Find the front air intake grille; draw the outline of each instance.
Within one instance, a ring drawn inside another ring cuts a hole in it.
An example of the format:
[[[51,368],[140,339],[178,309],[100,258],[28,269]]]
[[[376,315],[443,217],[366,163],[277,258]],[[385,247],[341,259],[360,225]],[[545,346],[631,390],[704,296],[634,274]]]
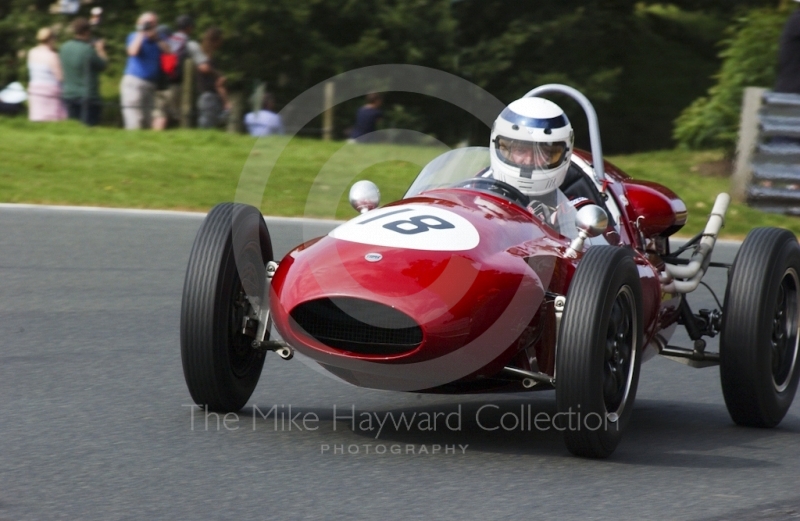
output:
[[[343,297],[318,299],[301,304],[291,311],[291,316],[304,332],[326,346],[359,354],[389,355],[403,353],[415,349],[422,341],[422,330],[409,316],[386,305],[360,299]]]

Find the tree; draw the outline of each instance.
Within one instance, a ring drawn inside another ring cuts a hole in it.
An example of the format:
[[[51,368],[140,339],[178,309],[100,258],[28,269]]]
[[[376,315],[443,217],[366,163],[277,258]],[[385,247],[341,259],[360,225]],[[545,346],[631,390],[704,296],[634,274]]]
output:
[[[605,149],[614,153],[669,147],[673,120],[683,108],[710,84],[709,78],[717,63],[713,50],[725,24],[709,14],[684,11],[674,7],[655,6],[649,7],[631,0],[599,1],[588,2],[545,0],[523,3],[501,0],[465,1],[457,4],[457,19],[459,23],[460,72],[506,102],[512,101],[535,86],[552,82],[563,83],[581,90],[594,103],[599,115]],[[587,147],[584,117],[574,104],[564,100],[564,105],[576,129],[579,145]]]
[[[731,155],[735,148],[738,131],[740,108],[744,88],[748,86],[770,87],[774,82],[780,33],[791,9],[787,6],[779,8],[767,8],[754,10],[739,19],[728,31],[728,38],[720,55],[723,61],[715,83],[708,91],[707,95],[697,99],[683,111],[675,123],[674,136],[680,145],[689,148],[722,148]]]
[[[23,79],[25,50],[35,45],[35,36],[37,29],[47,24],[49,19],[48,10],[50,2],[46,0],[38,0],[33,2],[22,0],[12,0],[5,3],[0,4],[0,88],[12,81]]]
[[[217,56],[219,67],[229,78],[232,88],[249,91],[257,80],[266,83],[282,105],[312,86],[335,75],[369,65],[397,63],[422,65],[458,74],[508,103],[539,84],[550,82],[566,83],[581,90],[594,102],[600,117],[605,149],[614,153],[670,146],[673,121],[683,109],[712,85],[711,76],[720,64],[715,45],[736,9],[775,5],[778,0],[741,0],[733,10],[728,0],[674,0],[669,5],[650,0],[542,0],[519,2],[512,0],[170,0],[94,0],[80,8],[84,16],[92,6],[105,7],[105,21],[99,32],[106,39],[111,63],[104,75],[107,98],[119,81],[126,60],[124,42],[138,14],[146,9],[158,12],[162,23],[171,23],[177,15],[187,13],[195,16],[198,34],[213,24],[222,28],[227,40]],[[451,144],[469,137],[473,143],[485,143],[489,132],[459,109],[422,95],[389,93],[386,106],[389,124],[429,133]],[[32,46],[36,29],[45,25],[65,26],[72,18],[47,14],[52,0],[8,0],[0,5],[0,82],[27,78],[22,51]],[[336,127],[341,138],[361,100],[352,100],[337,108]],[[563,102],[581,137],[585,135],[582,116],[574,105]]]

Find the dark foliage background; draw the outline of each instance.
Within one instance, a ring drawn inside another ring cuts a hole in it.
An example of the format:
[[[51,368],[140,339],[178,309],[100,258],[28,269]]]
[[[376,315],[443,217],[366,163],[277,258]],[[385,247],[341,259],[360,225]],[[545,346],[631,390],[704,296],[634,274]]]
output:
[[[779,38],[788,15],[796,7],[788,4],[780,7],[756,9],[739,17],[727,31],[721,54],[722,64],[715,78],[715,82],[705,95],[697,99],[683,111],[676,121],[674,136],[679,145],[692,149],[721,148],[730,156],[734,153],[737,141],[741,103],[744,89],[749,86],[772,87],[775,80]]]
[[[106,38],[112,61],[104,82],[106,98],[112,99],[125,61],[123,42],[138,13],[146,9],[156,10],[167,24],[182,12],[195,15],[199,32],[212,24],[219,25],[228,37],[221,54],[222,66],[236,87],[248,93],[256,81],[265,81],[282,105],[312,86],[334,75],[363,66],[392,63],[418,64],[454,73],[481,86],[506,103],[516,99],[535,86],[548,82],[566,83],[583,91],[597,105],[606,151],[618,153],[672,147],[673,120],[687,107],[716,84],[714,73],[720,69],[719,41],[735,37],[728,26],[738,27],[751,9],[777,9],[779,0],[739,0],[732,6],[730,0],[674,0],[669,4],[629,0],[350,0],[95,0],[82,6],[82,15],[95,5],[105,8],[105,19],[100,33]],[[484,141],[489,131],[460,110],[438,100],[418,95],[391,93],[386,97],[387,125],[427,132],[450,144],[467,139],[478,144]],[[52,0],[6,0],[0,3],[0,84],[27,79],[23,51],[33,46],[36,29],[46,25],[64,28],[72,18],[48,13]],[[353,100],[336,107],[336,135],[343,137],[361,100]],[[582,136],[583,118],[573,105],[564,103]],[[765,57],[764,68],[775,66]],[[322,126],[317,120],[308,127]]]

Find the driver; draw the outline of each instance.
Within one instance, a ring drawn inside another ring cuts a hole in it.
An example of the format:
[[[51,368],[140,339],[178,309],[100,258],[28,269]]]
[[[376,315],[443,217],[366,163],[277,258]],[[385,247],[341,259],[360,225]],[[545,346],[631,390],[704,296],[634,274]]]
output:
[[[504,182],[518,189],[530,199],[529,211],[545,221],[553,221],[557,206],[557,190],[566,177],[570,164],[574,140],[573,129],[564,111],[555,103],[540,97],[526,97],[513,102],[505,108],[495,121],[492,128],[490,147],[490,168],[478,174],[478,177],[491,178]],[[582,198],[571,202],[574,207],[587,203],[589,199]]]

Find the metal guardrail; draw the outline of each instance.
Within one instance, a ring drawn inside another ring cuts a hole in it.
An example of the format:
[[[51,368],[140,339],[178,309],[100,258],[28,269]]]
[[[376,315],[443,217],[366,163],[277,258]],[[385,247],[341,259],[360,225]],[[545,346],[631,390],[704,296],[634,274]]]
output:
[[[746,89],[744,96],[736,161],[731,190],[735,198],[764,211],[800,215],[800,94],[776,93],[753,87]]]

